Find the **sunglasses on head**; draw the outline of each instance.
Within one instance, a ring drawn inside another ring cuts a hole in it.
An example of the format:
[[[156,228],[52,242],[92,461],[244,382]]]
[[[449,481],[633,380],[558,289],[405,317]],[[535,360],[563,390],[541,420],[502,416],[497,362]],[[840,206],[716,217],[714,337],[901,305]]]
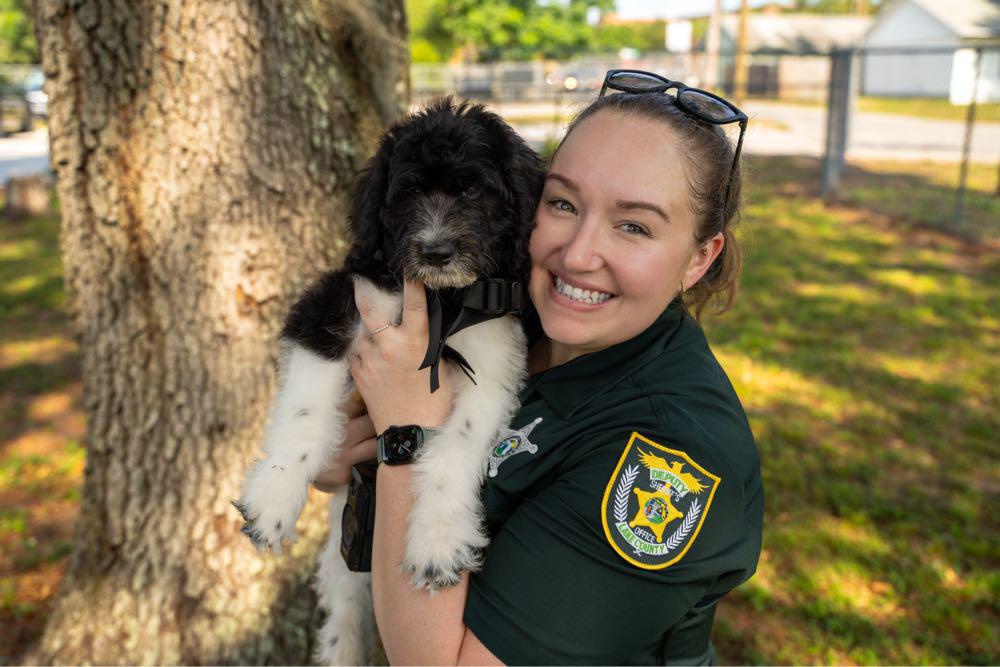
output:
[[[675,105],[686,113],[700,120],[715,125],[739,123],[740,132],[729,175],[726,180],[726,189],[723,203],[727,200],[732,178],[739,160],[748,119],[747,115],[730,102],[710,92],[688,86],[653,73],[639,70],[615,69],[607,71],[599,97],[603,97],[609,89],[626,93],[666,93],[674,90]]]

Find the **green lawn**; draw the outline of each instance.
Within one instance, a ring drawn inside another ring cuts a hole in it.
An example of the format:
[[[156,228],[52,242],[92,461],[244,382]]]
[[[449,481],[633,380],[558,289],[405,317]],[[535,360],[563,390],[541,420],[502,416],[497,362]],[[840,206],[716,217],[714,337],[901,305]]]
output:
[[[917,98],[894,98],[858,97],[858,111],[866,111],[910,115],[928,118],[965,121],[967,114],[967,106],[952,105],[947,99]],[[985,103],[976,105],[975,117],[977,121],[992,122],[1000,122],[1000,103]]]
[[[71,549],[74,522],[77,514],[84,459],[82,441],[84,434],[79,361],[76,345],[67,332],[61,266],[58,251],[58,218],[55,214],[43,218],[15,221],[0,219],[0,648],[0,662],[16,665],[16,656],[40,633]]]
[[[953,165],[857,164],[848,171],[838,204],[824,204],[815,197],[818,165],[814,159],[753,157],[741,231],[749,250],[740,298],[730,314],[705,320],[711,341],[745,403],[762,453],[767,499],[764,551],[758,575],[721,604],[714,638],[724,663],[992,664],[1000,661],[1000,573],[1000,534],[997,436],[1000,426],[1000,238],[988,229],[998,220],[989,167],[975,170],[969,225],[988,228],[959,236],[946,233],[948,205],[935,213],[934,202],[947,197]],[[77,351],[65,328],[55,218],[0,224],[0,644],[15,655],[38,634],[66,559],[81,481],[83,424]]]
[[[967,106],[951,104],[947,99],[927,98],[886,98],[858,96],[856,107],[857,111],[897,114],[933,119],[965,121],[967,117]],[[750,101],[757,102],[786,104],[826,108],[826,98],[795,98],[751,97]],[[975,122],[1000,122],[1000,103],[976,104]]]
[[[991,241],[970,242],[886,213],[891,202],[879,202],[882,211],[846,204],[826,206],[811,195],[817,166],[814,160],[751,159],[755,182],[751,187],[742,230],[750,248],[743,279],[743,293],[732,312],[707,322],[710,338],[746,405],[762,453],[767,500],[764,552],[758,575],[721,608],[717,639],[724,660],[741,663],[994,664],[1000,661],[1000,595],[997,436],[1000,424],[1000,247]]]

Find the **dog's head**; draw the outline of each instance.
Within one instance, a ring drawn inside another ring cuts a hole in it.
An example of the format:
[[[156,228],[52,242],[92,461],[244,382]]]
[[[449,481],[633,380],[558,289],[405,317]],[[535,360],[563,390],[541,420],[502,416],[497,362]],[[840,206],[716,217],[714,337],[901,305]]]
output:
[[[525,280],[529,271],[528,242],[544,176],[538,156],[501,118],[478,105],[464,103],[457,105],[446,97],[389,129],[376,154],[362,174],[349,216],[355,241],[348,259],[347,269],[368,276],[382,284],[398,286],[401,279],[418,279],[433,289],[463,287],[485,277]]]

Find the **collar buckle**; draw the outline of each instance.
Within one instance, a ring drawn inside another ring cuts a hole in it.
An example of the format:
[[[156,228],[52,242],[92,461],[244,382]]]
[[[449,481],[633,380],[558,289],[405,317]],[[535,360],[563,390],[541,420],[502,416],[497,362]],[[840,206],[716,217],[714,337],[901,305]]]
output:
[[[481,280],[468,287],[464,301],[464,306],[480,311],[486,315],[495,316],[520,312],[523,306],[523,290],[519,282],[493,278]]]

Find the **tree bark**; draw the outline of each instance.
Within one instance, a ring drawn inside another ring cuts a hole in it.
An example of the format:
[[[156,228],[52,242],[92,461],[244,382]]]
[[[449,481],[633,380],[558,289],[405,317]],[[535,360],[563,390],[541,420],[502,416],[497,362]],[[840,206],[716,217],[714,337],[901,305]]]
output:
[[[262,428],[276,379],[277,334],[290,303],[317,274],[338,264],[346,248],[345,215],[353,177],[373,150],[386,125],[404,111],[409,91],[403,0],[160,0],[35,0],[34,12],[49,96],[51,156],[62,207],[61,245],[73,324],[82,354],[88,453],[75,550],[44,637],[28,659],[43,663],[222,664],[307,663],[310,659],[316,605],[308,585],[325,527],[323,502],[313,498],[299,524],[299,542],[279,558],[257,554],[239,530],[241,520],[229,500],[239,496],[244,473],[260,450]]]

